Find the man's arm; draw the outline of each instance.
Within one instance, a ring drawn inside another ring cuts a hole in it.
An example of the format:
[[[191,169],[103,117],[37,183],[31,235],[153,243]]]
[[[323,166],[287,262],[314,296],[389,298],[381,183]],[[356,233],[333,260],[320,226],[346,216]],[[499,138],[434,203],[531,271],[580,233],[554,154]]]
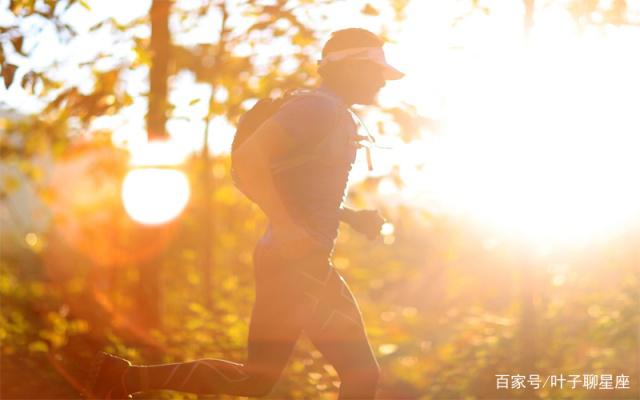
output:
[[[234,161],[238,166],[237,170],[240,183],[247,182],[246,188],[254,188],[250,193],[243,187],[250,197],[262,206],[264,211],[271,220],[279,225],[286,224],[293,222],[279,197],[272,177],[270,165],[272,160],[281,158],[297,147],[310,147],[314,141],[321,140],[333,126],[332,120],[335,115],[335,106],[331,100],[318,96],[303,96],[286,102],[274,115],[269,118],[252,134],[241,145],[234,153]]]
[[[283,154],[291,145],[290,141],[283,132],[279,124],[272,119],[268,119],[251,135],[246,139],[234,153],[234,162],[237,166],[239,180],[252,199],[256,200],[268,217],[275,223],[280,224],[293,222],[290,217],[277,191],[271,172],[271,160],[279,154]]]
[[[234,153],[234,163],[236,163],[239,180],[248,191],[249,196],[259,204],[273,224],[274,234],[277,242],[295,242],[295,245],[286,246],[285,251],[292,251],[303,254],[314,245],[313,240],[304,229],[297,224],[290,215],[277,190],[271,171],[271,160],[288,152],[294,144],[291,138],[281,125],[271,117],[257,129],[253,134],[248,137]],[[292,253],[291,257],[297,255]]]

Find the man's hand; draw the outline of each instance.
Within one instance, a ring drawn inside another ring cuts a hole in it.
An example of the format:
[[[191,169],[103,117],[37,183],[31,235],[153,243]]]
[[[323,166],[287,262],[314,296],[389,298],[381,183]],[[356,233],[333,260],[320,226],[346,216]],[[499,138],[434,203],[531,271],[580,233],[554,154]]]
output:
[[[382,225],[386,222],[380,215],[377,210],[361,210],[357,211],[343,208],[341,220],[350,225],[356,231],[365,235],[369,240],[373,240],[379,237]]]

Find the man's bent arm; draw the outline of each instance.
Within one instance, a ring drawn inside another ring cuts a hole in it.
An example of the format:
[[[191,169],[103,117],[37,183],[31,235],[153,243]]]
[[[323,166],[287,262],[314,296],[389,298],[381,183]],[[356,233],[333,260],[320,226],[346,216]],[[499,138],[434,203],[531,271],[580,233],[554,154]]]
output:
[[[248,194],[259,204],[267,216],[276,224],[283,226],[292,225],[293,221],[279,195],[271,171],[271,159],[287,151],[292,144],[283,128],[273,119],[269,119],[264,123],[251,135],[241,145],[234,153],[234,159],[238,166],[239,179],[243,187],[251,188]]]

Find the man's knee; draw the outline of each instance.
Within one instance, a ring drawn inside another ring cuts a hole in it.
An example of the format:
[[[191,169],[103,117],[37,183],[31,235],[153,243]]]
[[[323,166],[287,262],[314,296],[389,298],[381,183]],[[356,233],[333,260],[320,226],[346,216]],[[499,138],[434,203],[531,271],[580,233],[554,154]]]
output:
[[[380,378],[381,372],[380,368],[377,362],[374,360],[371,362],[357,367],[351,368],[343,372],[342,377],[341,375],[342,380],[347,380],[357,382],[362,385],[369,387],[376,386]]]

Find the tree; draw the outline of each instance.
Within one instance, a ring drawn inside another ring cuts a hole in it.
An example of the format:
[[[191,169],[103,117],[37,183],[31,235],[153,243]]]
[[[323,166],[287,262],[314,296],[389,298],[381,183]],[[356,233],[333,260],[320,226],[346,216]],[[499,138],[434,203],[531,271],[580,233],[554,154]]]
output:
[[[151,35],[149,52],[152,60],[149,69],[149,87],[147,121],[148,139],[161,138],[166,137],[166,119],[168,108],[168,103],[167,98],[168,92],[167,85],[171,45],[171,39],[169,29],[169,17],[172,4],[172,1],[162,0],[154,0],[151,5],[150,13],[151,25]]]

